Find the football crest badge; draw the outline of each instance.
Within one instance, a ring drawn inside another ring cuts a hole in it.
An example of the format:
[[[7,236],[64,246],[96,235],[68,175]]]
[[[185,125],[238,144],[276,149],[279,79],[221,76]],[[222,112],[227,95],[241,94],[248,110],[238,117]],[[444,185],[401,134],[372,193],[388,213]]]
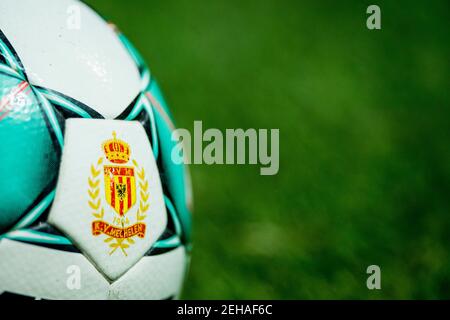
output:
[[[131,150],[129,144],[117,138],[115,132],[112,132],[113,138],[104,142],[101,147],[103,154],[90,168],[90,175],[88,179],[88,203],[94,218],[92,222],[92,236],[104,236],[104,241],[110,248],[110,255],[120,250],[127,257],[127,250],[140,238],[145,238],[147,226],[144,222],[149,206],[148,182],[144,168],[139,166],[136,160],[131,158]],[[104,192],[100,192],[103,186]],[[136,200],[139,194],[139,201]]]

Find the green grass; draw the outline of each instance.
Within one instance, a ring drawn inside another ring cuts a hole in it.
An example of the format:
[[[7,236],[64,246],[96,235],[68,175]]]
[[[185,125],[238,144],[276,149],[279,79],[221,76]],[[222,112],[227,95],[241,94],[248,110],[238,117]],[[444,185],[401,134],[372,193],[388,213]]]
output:
[[[365,25],[367,1],[352,1],[339,4],[335,1],[225,1],[170,0],[158,1],[93,0],[87,2],[118,25],[142,53],[159,81],[179,127],[192,129],[194,120],[203,120],[203,127],[232,128],[280,128],[280,173],[276,176],[261,177],[257,166],[191,166],[195,194],[194,231],[194,247],[190,273],[185,285],[184,298],[292,299],[365,298],[450,298],[450,59],[450,7],[447,1],[378,1],[382,11],[382,31],[369,31]],[[369,291],[366,287],[366,267],[372,264],[380,265],[382,272],[382,291]]]

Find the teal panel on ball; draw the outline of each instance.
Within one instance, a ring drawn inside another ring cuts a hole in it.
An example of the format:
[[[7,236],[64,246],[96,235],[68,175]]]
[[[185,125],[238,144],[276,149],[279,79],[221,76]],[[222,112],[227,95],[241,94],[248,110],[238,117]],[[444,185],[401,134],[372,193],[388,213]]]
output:
[[[160,89],[156,80],[152,81],[148,89],[155,98],[160,104],[166,113],[170,118],[173,122],[173,118],[169,108],[168,107],[161,90]]]
[[[157,99],[163,110],[159,110],[156,107],[155,118],[156,126],[158,134],[161,151],[163,169],[166,177],[169,191],[172,196],[176,210],[181,222],[183,232],[182,235],[183,240],[189,243],[191,236],[191,214],[187,205],[188,200],[187,197],[189,191],[190,185],[187,185],[186,168],[184,164],[176,164],[171,158],[172,150],[176,143],[171,138],[173,124],[167,122],[172,120],[168,108],[160,91],[155,81],[153,81],[150,90],[151,95]],[[165,115],[161,113],[166,113]]]
[[[45,119],[35,95],[27,82],[4,74],[0,72],[0,140],[2,153],[0,167],[0,233],[7,231],[30,209],[32,205],[45,196],[44,191],[56,177],[59,164],[59,156],[56,151]]]

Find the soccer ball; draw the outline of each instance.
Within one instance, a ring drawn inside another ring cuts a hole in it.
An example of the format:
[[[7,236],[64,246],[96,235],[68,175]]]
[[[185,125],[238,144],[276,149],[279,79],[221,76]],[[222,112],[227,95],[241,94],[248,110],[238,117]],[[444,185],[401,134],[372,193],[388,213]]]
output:
[[[171,161],[171,151],[175,143],[170,139],[174,128],[172,118],[156,82],[139,54],[125,37],[113,25],[106,22],[84,3],[74,0],[0,0],[0,141],[2,150],[0,172],[0,296],[24,296],[45,299],[171,299],[178,298],[189,262],[190,250],[190,180],[186,167]]]

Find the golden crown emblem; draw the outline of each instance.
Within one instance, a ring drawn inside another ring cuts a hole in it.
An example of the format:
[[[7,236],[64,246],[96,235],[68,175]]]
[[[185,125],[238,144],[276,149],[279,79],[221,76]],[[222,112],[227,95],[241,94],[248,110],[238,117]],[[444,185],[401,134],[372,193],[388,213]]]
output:
[[[102,147],[105,155],[108,160],[113,163],[125,163],[129,161],[131,152],[128,143],[116,138],[116,134],[117,133],[113,132],[113,139],[108,140],[103,143]]]

